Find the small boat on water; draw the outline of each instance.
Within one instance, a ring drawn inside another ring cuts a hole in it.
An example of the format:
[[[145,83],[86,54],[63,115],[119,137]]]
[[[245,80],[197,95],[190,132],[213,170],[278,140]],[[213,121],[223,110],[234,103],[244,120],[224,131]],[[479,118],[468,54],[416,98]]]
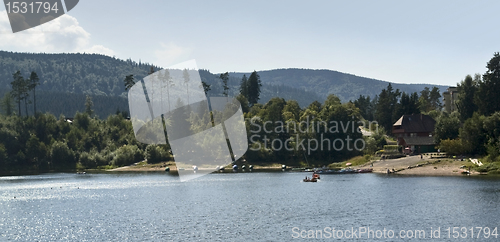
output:
[[[314,178],[315,177],[311,178],[305,177],[307,178],[303,179],[303,182],[317,182],[318,179]]]

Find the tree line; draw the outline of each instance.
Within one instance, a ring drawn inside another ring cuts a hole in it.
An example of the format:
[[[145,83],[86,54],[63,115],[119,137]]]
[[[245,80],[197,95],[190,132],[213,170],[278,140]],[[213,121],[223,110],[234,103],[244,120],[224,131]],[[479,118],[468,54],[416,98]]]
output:
[[[367,120],[376,120],[381,127],[390,134],[393,125],[402,115],[409,114],[416,114],[423,113],[430,114],[434,117],[442,110],[441,95],[438,87],[426,87],[419,93],[415,92],[411,93],[402,92],[398,89],[394,90],[390,82],[387,87],[382,90],[380,94],[376,95],[373,99],[369,96],[360,95],[360,97],[353,102],[356,107],[359,108],[361,116]]]
[[[500,130],[500,102],[496,95],[500,81],[500,57],[497,52],[487,65],[487,71],[484,75],[468,76],[459,84],[458,112],[449,114],[441,111],[440,93],[438,87],[426,88],[420,92],[407,93],[392,89],[391,83],[372,99],[368,96],[360,96],[356,101],[343,103],[332,93],[323,104],[317,101],[310,103],[306,108],[301,108],[297,101],[280,98],[273,98],[264,104],[258,103],[261,93],[260,75],[254,71],[249,78],[245,76],[241,79],[237,97],[243,108],[248,133],[250,149],[242,159],[249,163],[258,164],[283,163],[290,165],[324,165],[345,160],[360,154],[372,154],[385,145],[384,130],[389,131],[396,120],[403,114],[426,113],[437,119],[435,137],[444,151],[486,155],[492,159],[498,158]],[[84,168],[109,167],[126,165],[146,159],[150,162],[173,160],[169,145],[147,145],[137,142],[130,122],[123,113],[118,112],[103,119],[93,116],[93,102],[89,97],[83,105],[85,112],[75,114],[73,120],[69,120],[62,116],[58,118],[51,114],[40,114],[33,116],[5,115],[0,115],[0,166],[3,172],[31,169],[39,171]],[[333,140],[347,140],[352,148],[356,139],[363,139],[365,146],[363,150],[306,149],[306,145],[300,145],[302,141],[330,139],[329,146]],[[355,129],[347,129],[342,132],[331,132],[333,123],[352,124],[369,120],[377,120],[380,128],[370,137],[364,137]],[[195,119],[191,127],[184,127],[191,132],[203,131],[210,117],[200,117],[192,114],[190,109],[180,109],[179,115],[187,119]],[[218,77],[221,94],[226,97],[230,90],[226,72]],[[24,83],[23,93],[30,89],[28,80],[14,74],[12,85]],[[29,102],[25,99],[19,99],[13,94],[8,96],[16,100],[18,107]],[[133,76],[127,76],[122,82],[125,87],[130,86]],[[214,82],[210,84],[206,83],[205,90],[209,92]],[[220,119],[225,114],[221,113],[213,115]],[[2,105],[4,113],[10,108]]]
[[[4,110],[7,115],[13,115],[13,109],[11,103],[11,97],[17,102],[18,108],[18,114],[21,114],[21,103],[24,102],[25,110],[25,114],[28,115],[28,104],[32,102],[29,98],[31,90],[33,93],[33,113],[36,114],[36,87],[40,84],[38,74],[33,70],[29,78],[24,78],[19,70],[12,75],[14,80],[10,83],[12,88],[10,92],[10,97],[5,97],[1,104]]]
[[[126,119],[122,113],[111,115],[102,120],[93,115],[93,101],[88,97],[83,105],[85,112],[77,112],[71,120],[61,115],[58,119],[53,114],[40,113],[35,116],[0,115],[0,167],[2,173],[17,171],[26,171],[73,170],[79,168],[107,168],[126,165],[145,160],[151,163],[173,160],[169,145],[148,145],[139,143],[135,137],[130,120]],[[262,136],[257,137],[249,135],[249,143],[252,149],[238,162],[257,164],[284,163],[288,165],[303,165],[307,163],[324,165],[349,158],[363,152],[342,150],[334,152],[325,149],[305,150],[303,146],[297,145],[301,140],[322,139],[344,139],[349,135],[351,139],[362,138],[358,130],[352,130],[342,133],[331,133],[323,126],[318,130],[310,124],[333,121],[344,122],[355,122],[360,120],[359,110],[351,103],[342,104],[337,96],[331,95],[323,104],[316,101],[303,110],[295,100],[286,101],[282,98],[274,98],[265,104],[259,104],[260,80],[258,73],[254,72],[249,78],[241,83],[240,93],[237,97],[242,106],[248,131],[254,130],[254,126],[272,122],[265,129],[283,128],[288,124],[297,124],[294,128],[268,134],[262,130],[250,134]],[[184,127],[183,133],[195,133],[206,129],[210,122],[210,116],[198,116],[189,108],[175,110],[175,116],[185,119],[193,119],[190,126]],[[266,138],[283,142],[290,138],[290,149],[274,149],[266,143]],[[124,79],[123,84],[127,89],[134,80],[129,76]],[[223,120],[225,113],[212,113],[215,120]],[[220,79],[223,87],[226,75],[223,74]],[[164,125],[173,125],[168,122]]]
[[[455,103],[458,111],[450,113],[442,113],[438,119],[436,126],[436,140],[440,143],[440,147],[451,154],[458,155],[468,154],[486,156],[486,161],[499,161],[500,153],[500,99],[498,93],[500,93],[500,55],[497,51],[486,65],[486,72],[483,74],[467,75],[457,86],[458,92],[457,99]],[[500,172],[500,165],[494,169]],[[488,166],[496,166],[493,163]]]

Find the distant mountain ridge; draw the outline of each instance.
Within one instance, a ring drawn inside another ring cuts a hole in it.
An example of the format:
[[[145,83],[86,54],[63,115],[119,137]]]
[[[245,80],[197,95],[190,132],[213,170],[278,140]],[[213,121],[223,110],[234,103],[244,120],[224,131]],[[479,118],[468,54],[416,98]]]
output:
[[[344,102],[357,99],[361,95],[374,97],[380,93],[382,89],[386,88],[390,82],[369,78],[363,77],[331,70],[317,70],[309,69],[290,68],[286,69],[280,69],[260,71],[258,72],[263,83],[274,85],[282,85],[295,87],[306,91],[315,93],[324,99],[330,94],[335,94]],[[422,91],[426,87],[431,88],[436,85],[443,93],[449,86],[428,84],[411,84],[391,83],[394,89],[398,89],[407,93],[418,92]],[[240,78],[245,74],[247,77],[250,73],[233,72],[229,75]]]
[[[77,111],[83,111],[84,105],[82,101],[87,94],[93,97],[97,113],[102,118],[118,110],[123,111],[128,110],[127,95],[123,83],[125,76],[133,74],[137,82],[147,75],[152,65],[156,71],[161,68],[151,64],[119,59],[112,57],[96,54],[88,54],[72,53],[68,54],[20,53],[0,51],[0,96],[11,89],[12,75],[19,69],[24,77],[28,78],[32,70],[38,73],[41,85],[36,88],[40,95],[37,107],[40,112],[50,112],[56,115],[63,114],[70,117]],[[292,99],[298,101],[303,108],[316,100],[323,102],[329,94],[336,94],[343,102],[353,100],[362,95],[375,97],[389,82],[377,80],[329,70],[293,69],[276,69],[278,70],[258,71],[263,84],[260,103],[265,103],[273,97],[281,97],[287,100]],[[218,78],[218,74],[211,73],[207,70],[200,69],[200,75],[203,81],[211,85],[210,96],[222,96],[222,81]],[[230,94],[234,95],[238,94],[242,75],[251,73],[236,73],[232,72],[229,79]],[[393,87],[406,92],[419,92],[426,86],[431,87],[435,85],[421,84],[393,84]],[[446,86],[438,86],[442,92]],[[106,96],[105,100],[99,96]]]

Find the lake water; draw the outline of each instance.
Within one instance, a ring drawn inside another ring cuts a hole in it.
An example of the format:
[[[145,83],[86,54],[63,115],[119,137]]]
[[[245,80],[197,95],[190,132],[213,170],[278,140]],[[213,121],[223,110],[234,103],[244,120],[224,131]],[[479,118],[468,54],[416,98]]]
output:
[[[0,241],[59,241],[63,240],[82,241],[282,241],[299,240],[293,238],[312,236],[329,240],[340,240],[328,237],[335,235],[349,236],[352,232],[356,232],[354,240],[371,241],[403,241],[399,237],[402,229],[407,238],[416,230],[425,230],[425,239],[430,240],[431,231],[439,228],[441,241],[455,241],[452,227],[465,227],[466,234],[461,230],[459,240],[470,239],[472,231],[476,240],[498,241],[492,229],[499,227],[500,209],[500,179],[488,177],[417,177],[376,174],[323,175],[318,183],[306,183],[301,180],[312,173],[275,172],[271,173],[236,173],[212,174],[187,182],[179,182],[178,177],[162,173],[65,174],[48,174],[28,176],[0,177]],[[488,239],[484,238],[485,228],[477,240],[478,227],[488,227],[492,230]],[[372,238],[369,233],[361,235],[362,228],[372,232]],[[385,227],[387,232],[384,239],[381,233]]]

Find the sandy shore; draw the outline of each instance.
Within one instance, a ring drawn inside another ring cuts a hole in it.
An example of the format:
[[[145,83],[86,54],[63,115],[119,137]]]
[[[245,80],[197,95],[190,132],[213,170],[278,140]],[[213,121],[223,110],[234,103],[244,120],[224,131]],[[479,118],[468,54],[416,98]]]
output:
[[[106,171],[115,172],[126,172],[130,171],[130,172],[153,171],[165,171],[165,168],[168,167],[170,168],[170,172],[178,172],[177,167],[174,162],[161,162],[163,163],[153,164],[143,164],[128,166],[121,167],[113,169],[106,170]],[[281,166],[270,166],[268,167],[256,166],[252,169],[255,170],[281,170]],[[198,170],[215,170],[212,168],[206,168],[200,167],[202,168],[198,168]],[[232,171],[231,167],[227,167],[226,166],[225,171]]]
[[[356,167],[352,167],[353,169],[364,168],[372,168],[374,173],[387,173],[387,170],[395,170],[394,174],[408,175],[437,176],[463,176],[462,171],[468,170],[460,167],[463,166],[473,165],[468,161],[463,161],[444,158],[437,158],[414,156],[410,156],[397,159],[381,160],[375,161],[371,163]],[[141,164],[123,167],[107,170],[113,172],[132,172],[165,171],[166,166],[170,168],[170,172],[177,172],[177,168],[174,162],[163,162],[156,164]],[[267,171],[276,170],[281,170],[281,167],[269,166],[271,167],[263,167],[257,166],[252,169],[255,170]],[[478,172],[471,170],[470,175],[478,175]],[[231,172],[231,168],[226,168],[225,172]],[[199,168],[199,170],[210,169],[212,168]]]
[[[143,164],[127,166],[106,170],[107,171],[115,172],[116,171],[165,171],[165,168],[168,167],[170,168],[170,171],[177,171],[177,167],[176,167],[174,162],[160,162],[162,163],[154,164]]]
[[[387,173],[387,170],[394,171],[395,174],[408,175],[418,175],[441,176],[463,176],[462,171],[468,171],[468,169],[459,167],[471,165],[473,164],[468,161],[463,161],[444,158],[435,158],[415,156],[410,156],[398,159],[375,161],[372,167],[375,173]],[[478,175],[478,172],[471,170],[470,175]]]
[[[417,175],[440,176],[463,176],[462,171],[468,171],[468,169],[460,169],[461,163],[459,162],[453,162],[455,163],[441,164],[436,164],[426,165],[421,167],[417,167],[412,169],[408,169],[397,172],[397,174],[412,175]],[[471,170],[469,175],[478,175],[479,173],[475,171]]]

